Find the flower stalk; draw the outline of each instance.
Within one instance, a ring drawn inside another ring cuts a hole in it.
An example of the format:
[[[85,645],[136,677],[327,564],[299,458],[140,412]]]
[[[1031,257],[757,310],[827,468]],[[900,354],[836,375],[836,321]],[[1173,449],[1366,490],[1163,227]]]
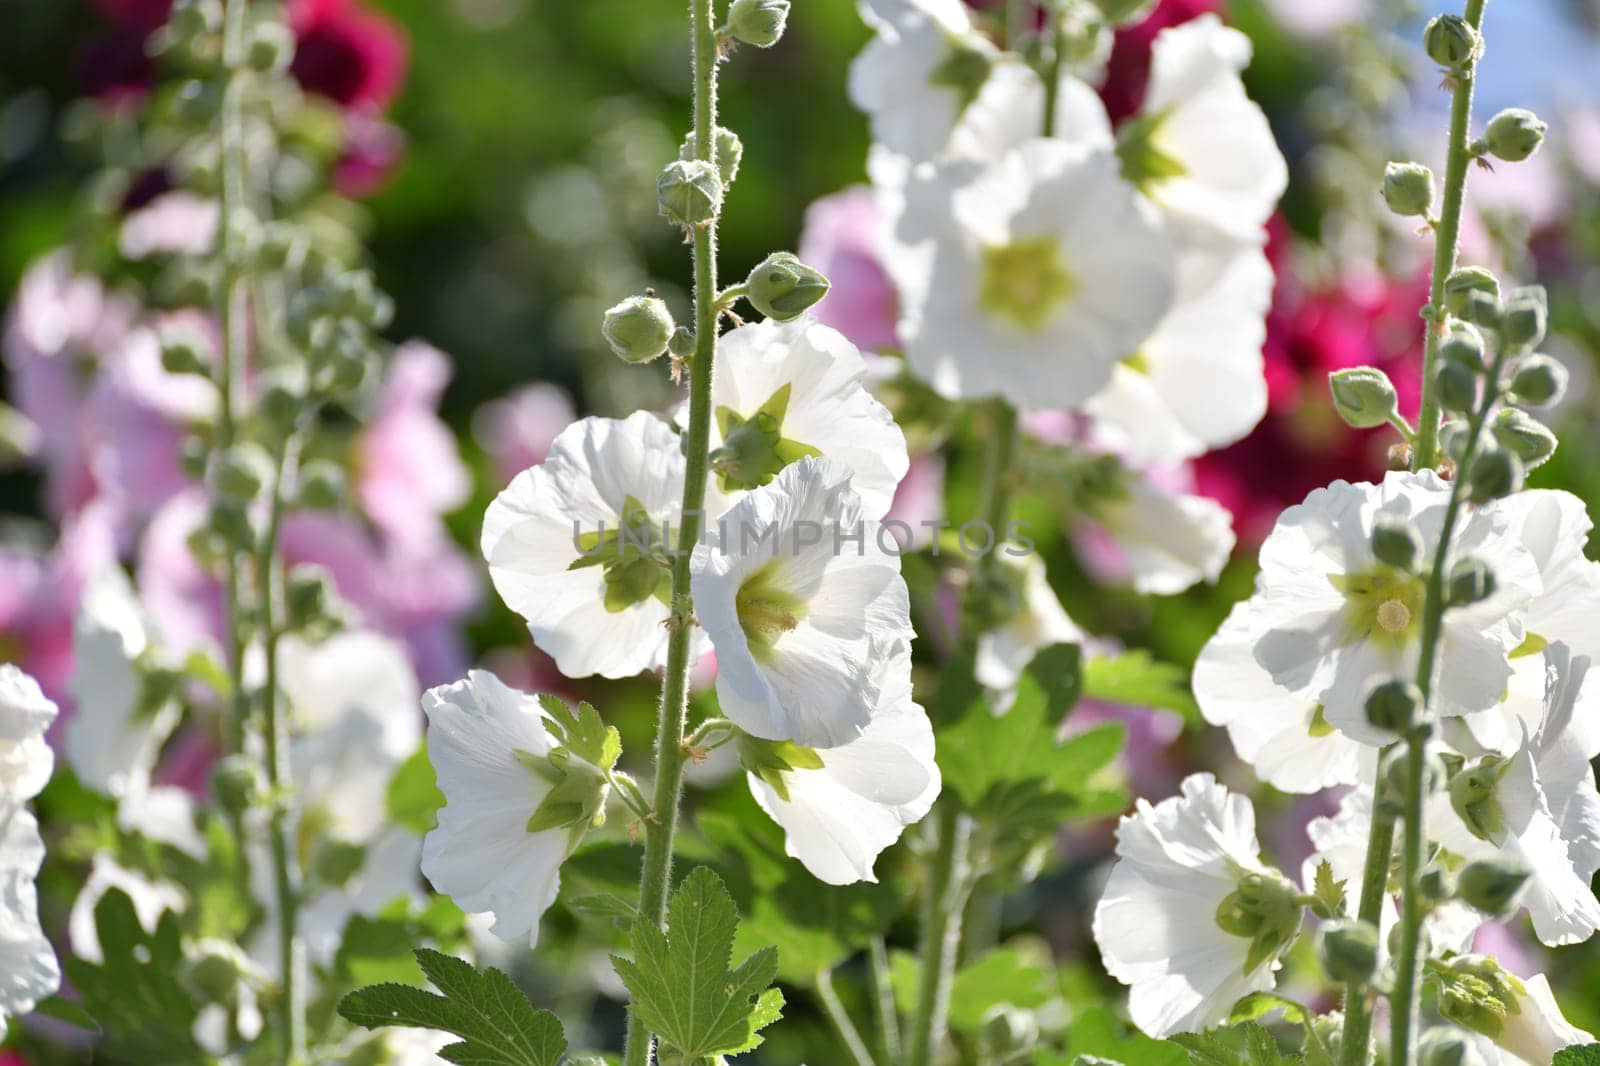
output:
[[[694,611],[690,588],[690,560],[701,531],[709,452],[712,377],[719,317],[716,252],[716,219],[692,228],[694,287],[695,342],[689,368],[689,412],[686,436],[686,461],[678,549],[672,558],[670,633],[654,753],[656,774],[651,819],[647,821],[638,913],[664,924],[686,758],[684,743],[688,705],[688,679]],[[720,58],[712,0],[691,0],[694,156],[698,160],[714,164],[717,114],[717,66]],[[649,1066],[651,1036],[637,1013],[630,1011],[624,1058],[626,1066]]]

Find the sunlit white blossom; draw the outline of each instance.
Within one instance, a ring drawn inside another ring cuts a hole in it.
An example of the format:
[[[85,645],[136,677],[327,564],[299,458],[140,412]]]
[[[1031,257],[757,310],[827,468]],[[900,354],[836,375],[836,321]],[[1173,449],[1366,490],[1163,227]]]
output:
[[[1169,488],[1147,475],[1128,472],[1107,496],[1092,500],[1087,514],[1108,533],[1124,558],[1134,590],[1147,595],[1172,595],[1203,581],[1215,582],[1236,544],[1228,510],[1213,499]]]
[[[107,853],[97,853],[93,858],[88,878],[74,899],[69,918],[68,931],[73,954],[97,965],[104,960],[94,910],[108,891],[117,890],[128,896],[140,924],[147,933],[153,933],[162,915],[169,911],[180,913],[187,908],[188,898],[180,887],[170,882],[153,879],[142,872],[122,865]]]
[[[33,814],[17,802],[0,798],[0,1026],[12,1017],[28,1013],[38,1001],[55,992],[60,982],[60,969],[55,954],[39,923],[35,881],[46,850]]]
[[[1135,814],[1122,818],[1118,828],[1117,860],[1094,916],[1093,931],[1108,973],[1130,986],[1129,1014],[1137,1026],[1152,1037],[1205,1029],[1225,1020],[1234,1004],[1245,994],[1273,989],[1280,955],[1298,931],[1301,918],[1297,887],[1261,862],[1250,800],[1232,793],[1203,772],[1184,779],[1181,794],[1154,805],[1140,798]],[[1218,923],[1232,917],[1232,933]]]
[[[876,523],[865,520],[847,468],[831,459],[805,458],[785,468],[770,484],[747,495],[722,516],[718,543],[697,546],[692,561],[692,588],[697,617],[712,641],[718,657],[717,695],[723,713],[747,732],[761,738],[826,749],[861,737],[881,703],[887,683],[883,663],[898,660],[912,638],[908,597],[893,536]]]
[[[1489,1066],[1539,1066],[1553,1061],[1555,1054],[1566,1047],[1596,1044],[1596,1037],[1568,1021],[1555,998],[1546,975],[1541,973],[1518,981],[1513,988],[1515,1010],[1509,1011],[1497,1036],[1480,1038],[1485,1063]]]
[[[677,535],[685,463],[678,438],[669,425],[648,412],[637,412],[625,419],[584,418],[556,437],[546,461],[519,474],[494,501],[483,518],[482,548],[493,582],[508,606],[526,619],[535,643],[553,657],[565,676],[624,677],[665,666],[671,578],[665,555],[677,545],[664,543],[665,532]]]
[[[37,681],[14,664],[0,664],[0,816],[10,806],[18,805],[38,794],[50,778],[54,767],[54,753],[45,739],[45,732],[58,714],[56,705],[44,695]]]
[[[1004,569],[1015,577],[1018,601],[1016,613],[999,625],[984,632],[978,642],[974,663],[974,675],[985,687],[1002,692],[1012,689],[1037,652],[1054,644],[1082,642],[1083,632],[1067,614],[1050,585],[1043,560],[1034,552],[1012,557],[1003,546],[996,557]]]

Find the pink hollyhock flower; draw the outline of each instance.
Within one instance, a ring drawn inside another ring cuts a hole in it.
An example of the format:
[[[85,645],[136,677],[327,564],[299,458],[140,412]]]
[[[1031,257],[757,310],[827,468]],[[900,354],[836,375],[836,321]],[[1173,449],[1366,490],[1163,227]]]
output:
[[[576,419],[573,401],[564,389],[548,383],[537,383],[520,388],[506,396],[486,403],[473,416],[473,435],[492,462],[497,485],[504,485],[519,473],[544,461],[556,436]]]
[[[1361,365],[1377,366],[1388,372],[1399,393],[1401,412],[1413,418],[1420,397],[1419,360],[1424,326],[1416,311],[1426,299],[1426,280],[1346,279],[1333,284],[1307,287],[1297,279],[1279,228],[1268,246],[1278,280],[1265,350],[1269,412],[1255,431],[1242,441],[1196,460],[1196,481],[1199,491],[1225,505],[1234,515],[1241,546],[1259,544],[1284,508],[1303,499],[1310,491],[1338,479],[1376,480],[1386,467],[1387,449],[1396,440],[1388,430],[1354,431],[1344,425],[1333,409],[1326,378],[1334,370]]]
[[[471,480],[450,430],[439,418],[435,409],[453,370],[447,356],[421,341],[409,341],[396,349],[380,393],[376,415],[355,442],[355,495],[364,513],[388,538],[407,543],[438,536],[439,518],[463,504],[470,494]]]
[[[298,41],[291,71],[304,89],[326,97],[345,109],[379,113],[391,104],[403,82],[408,61],[408,43],[404,33],[393,21],[351,0],[295,0],[290,6],[290,25]]]
[[[352,112],[346,116],[345,141],[333,175],[334,185],[341,194],[353,198],[365,198],[377,192],[395,170],[404,154],[406,142],[403,132],[396,126],[373,116]]]
[[[1118,123],[1136,113],[1143,103],[1149,79],[1152,46],[1159,31],[1219,10],[1219,0],[1162,0],[1144,21],[1117,29],[1100,93],[1113,123]]]
[[[908,471],[897,487],[893,500],[883,522],[906,548],[915,549],[926,545],[933,537],[935,523],[944,516],[945,461],[939,454],[920,454],[912,457]]]
[[[205,522],[208,509],[206,495],[197,487],[192,487],[168,500],[153,516],[140,540],[136,567],[137,587],[151,616],[160,619],[163,644],[178,657],[205,646],[218,651],[224,647],[224,608],[222,590],[214,578],[195,560],[187,540]]]
[[[145,204],[134,209],[124,218],[119,234],[119,250],[126,259],[135,260],[158,254],[200,255],[209,250],[214,239],[219,212],[217,201],[181,189],[160,194]]]
[[[897,304],[896,293],[882,266],[878,240],[879,214],[871,187],[855,185],[815,201],[806,209],[798,255],[804,262],[822,272],[832,282],[828,294],[811,310],[821,322],[838,330],[860,348],[871,352],[899,347],[895,331]]]

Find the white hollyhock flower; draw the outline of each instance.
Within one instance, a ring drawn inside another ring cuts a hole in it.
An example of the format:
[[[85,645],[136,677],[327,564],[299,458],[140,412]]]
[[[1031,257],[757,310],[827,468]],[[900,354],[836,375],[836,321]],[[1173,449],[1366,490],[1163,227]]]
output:
[[[1235,1002],[1248,993],[1273,989],[1280,956],[1297,934],[1302,915],[1298,888],[1260,861],[1253,810],[1247,798],[1232,793],[1202,772],[1184,779],[1181,794],[1153,806],[1140,798],[1135,814],[1119,821],[1116,862],[1094,915],[1093,931],[1107,971],[1130,988],[1129,1013],[1136,1026],[1151,1036],[1162,1037],[1181,1031],[1201,1031],[1224,1020]]]
[[[155,631],[126,574],[114,564],[94,574],[84,592],[74,630],[74,674],[69,686],[76,709],[65,730],[65,758],[85,785],[118,798],[136,795],[147,787],[150,772],[182,711],[170,697],[152,693],[153,675],[161,670]]]
[[[44,695],[36,680],[11,663],[0,664],[0,818],[6,810],[36,796],[48,781],[53,771],[55,756],[44,738],[46,730],[57,715],[57,706]]]
[[[578,755],[551,758],[556,746],[537,698],[514,690],[486,671],[472,671],[465,680],[428,690],[422,703],[429,719],[428,752],[446,801],[424,842],[422,872],[438,891],[451,897],[465,912],[494,914],[493,933],[503,941],[537,943],[540,918],[558,896],[560,865],[581,838],[584,828],[604,811],[605,787],[600,770]],[[555,807],[569,807],[570,819]]]
[[[1247,604],[1236,604],[1225,622],[1200,652],[1194,667],[1192,688],[1201,712],[1211,724],[1225,727],[1238,757],[1252,766],[1263,781],[1284,792],[1310,794],[1338,785],[1352,785],[1369,781],[1375,749],[1347,737],[1327,722],[1316,700],[1288,692],[1256,661]]]
[[[1515,1010],[1509,1011],[1497,1036],[1481,1038],[1481,1046],[1487,1066],[1539,1066],[1552,1062],[1559,1051],[1567,1047],[1594,1044],[1597,1037],[1569,1022],[1562,1011],[1545,975],[1541,973],[1529,978],[1515,981],[1513,988]]]
[[[15,799],[0,798],[0,1027],[11,1017],[29,1013],[37,1002],[56,991],[60,983],[60,968],[52,948],[39,923],[35,882],[45,851],[35,817]]]
[[[1573,653],[1600,662],[1600,628],[1594,620],[1600,613],[1600,564],[1586,557],[1584,548],[1593,525],[1583,500],[1568,492],[1553,490],[1527,490],[1494,503],[1494,509],[1511,523],[1516,536],[1532,555],[1539,571],[1543,589],[1525,607],[1523,618],[1530,641],[1540,646],[1558,641],[1568,644]]]
[[[1266,413],[1267,395],[1262,349],[1266,336],[1265,315],[1271,304],[1275,275],[1261,247],[1213,240],[1191,247],[1179,242],[1176,298],[1173,308],[1144,343],[1115,366],[1109,383],[1089,400],[1085,409],[1095,418],[1096,436],[1132,462],[1141,465],[1176,463],[1235,442],[1249,433]]]
[[[1135,590],[1145,595],[1173,595],[1201,582],[1215,582],[1236,544],[1229,511],[1214,500],[1197,495],[1173,491],[1159,485],[1146,475],[1128,472],[1111,493],[1088,504],[1088,515],[1110,535],[1126,561]]]
[[[374,917],[399,897],[422,902],[418,873],[423,843],[417,835],[403,828],[391,826],[367,844],[360,866],[339,885],[321,887],[306,900],[299,913],[299,928],[312,960],[323,966],[331,964],[336,956],[347,924],[353,916]],[[272,933],[267,943],[276,943],[275,916],[269,916]]]
[[[1255,241],[1287,186],[1288,170],[1263,111],[1247,96],[1240,75],[1251,59],[1250,39],[1209,14],[1159,33],[1153,46],[1149,87],[1141,112],[1119,130],[1119,151],[1124,161],[1124,173],[1168,215],[1238,240]]]
[[[169,911],[180,913],[188,906],[187,896],[180,887],[169,882],[153,880],[141,872],[121,865],[108,854],[101,852],[93,857],[88,879],[75,897],[69,916],[68,931],[73,954],[97,965],[104,959],[95,918],[95,908],[106,894],[115,888],[128,896],[140,924],[147,933],[153,933],[162,915]]]
[[[1541,942],[1554,946],[1582,942],[1600,928],[1600,903],[1589,886],[1600,867],[1600,796],[1589,759],[1600,753],[1591,748],[1594,722],[1573,724],[1579,706],[1592,717],[1594,702],[1579,703],[1590,665],[1587,659],[1571,660],[1564,645],[1553,645],[1546,656],[1549,672],[1544,717],[1511,756],[1490,756],[1468,765],[1430,804],[1433,835],[1448,849],[1468,860],[1505,856],[1523,863],[1533,872],[1522,899]]]
[[[753,736],[820,748],[837,747],[861,736],[879,707],[887,684],[883,663],[898,660],[912,639],[907,588],[901,577],[897,543],[878,523],[866,521],[848,469],[831,459],[805,458],[785,468],[772,483],[745,496],[718,520],[718,543],[697,546],[692,561],[692,591],[698,619],[711,640],[718,656],[717,694],[723,714]]]
[[[1050,585],[1043,560],[1033,552],[1020,556],[1011,556],[1003,546],[997,557],[1004,569],[1012,573],[1017,584],[1020,603],[1016,614],[997,627],[984,633],[979,639],[974,662],[974,673],[979,682],[990,689],[1002,692],[1012,690],[1037,651],[1056,644],[1082,642],[1084,633],[1067,614]]]
[[[1354,739],[1378,746],[1393,738],[1368,723],[1363,705],[1373,680],[1416,676],[1425,579],[1378,562],[1371,549],[1371,536],[1376,516],[1381,513],[1411,520],[1427,543],[1437,543],[1450,490],[1434,473],[1393,472],[1379,485],[1338,482],[1310,494],[1304,503],[1287,509],[1261,548],[1255,594],[1232,616],[1253,642],[1253,660],[1290,693],[1321,703],[1326,721]],[[1501,515],[1482,509],[1464,512],[1454,531],[1449,561],[1475,555],[1492,562],[1499,590],[1475,605],[1453,608],[1444,615],[1439,652],[1440,673],[1435,695],[1440,715],[1462,715],[1495,707],[1512,672],[1507,657],[1525,637],[1518,612],[1542,588],[1536,565]]]
[[[927,814],[940,789],[940,774],[934,759],[934,736],[926,711],[911,698],[909,663],[888,663],[880,707],[859,737],[841,746],[818,751],[741,735],[739,745],[752,794],[761,808],[785,830],[785,850],[819,880],[834,885],[877,880],[872,870],[877,856],[898,839],[904,829]]]
[[[910,465],[904,436],[887,408],[866,390],[868,366],[855,346],[840,333],[807,315],[788,322],[768,320],[736,328],[720,337],[712,387],[711,476],[707,485],[705,512],[714,518],[749,490],[769,483],[784,466],[808,455],[823,455],[849,468],[866,517],[879,520],[887,512]]]
[[[662,543],[668,527],[676,538],[685,466],[679,439],[668,424],[644,411],[623,419],[584,418],[558,435],[545,462],[520,473],[489,507],[484,519],[481,545],[493,582],[508,606],[526,619],[535,644],[553,657],[565,676],[624,677],[665,666],[670,587],[667,553],[677,545]]]
[[[1077,406],[1106,385],[1117,362],[1140,348],[1172,305],[1176,271],[1172,247],[1156,219],[1121,176],[1111,153],[1037,138],[986,166],[964,163],[938,164],[915,173],[889,224],[884,263],[901,296],[900,332],[911,368],[947,398],[966,399],[998,395],[1028,410]]]
[[[297,807],[303,819],[316,826],[318,840],[327,835],[347,843],[366,843],[388,824],[386,797],[392,772],[421,746],[420,689],[405,649],[392,639],[369,631],[344,631],[314,645],[295,638],[283,640],[279,653],[280,686],[295,727],[290,764],[296,780]]]

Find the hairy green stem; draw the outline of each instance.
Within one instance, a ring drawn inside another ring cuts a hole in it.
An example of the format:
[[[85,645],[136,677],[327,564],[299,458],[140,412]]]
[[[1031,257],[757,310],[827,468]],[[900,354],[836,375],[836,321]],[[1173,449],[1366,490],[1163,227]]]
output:
[[[815,975],[814,980],[818,1000],[838,1037],[845,1046],[856,1066],[876,1066],[874,1058],[838,995],[833,982],[831,969],[819,969]]]
[[[1446,328],[1443,309],[1445,283],[1455,268],[1467,172],[1472,156],[1469,139],[1475,70],[1469,69],[1454,79],[1448,149],[1441,210],[1436,226],[1436,245],[1430,285],[1430,315],[1425,342],[1422,384],[1423,390],[1413,453],[1413,470],[1430,469],[1437,464],[1441,407],[1436,378],[1438,359]],[[1486,0],[1467,0],[1464,15],[1475,31],[1481,29]]]
[[[716,222],[693,229],[695,348],[689,370],[689,413],[686,440],[686,468],[678,549],[672,561],[670,635],[654,754],[656,774],[653,799],[653,821],[646,823],[646,841],[640,881],[639,914],[664,925],[686,756],[683,747],[687,714],[691,639],[694,614],[690,586],[690,556],[701,532],[708,463],[712,375],[719,318],[717,306]],[[689,0],[693,61],[694,145],[696,159],[714,163],[717,98],[716,86],[718,51],[712,0]],[[637,1013],[629,1011],[624,1066],[648,1066],[651,1056],[651,1035]]]
[[[1382,904],[1386,896],[1394,845],[1395,819],[1377,799],[1384,783],[1380,768],[1374,787],[1373,812],[1362,880],[1359,918],[1377,928],[1381,928]],[[1367,1066],[1372,1021],[1372,1003],[1365,981],[1346,984],[1344,1006],[1345,1021],[1341,1042],[1340,1066]]]
[[[873,987],[873,1006],[879,1041],[879,1049],[886,1064],[897,1064],[901,1057],[901,1044],[898,1015],[891,979],[891,974],[886,941],[881,935],[873,937],[868,946],[870,970]]]

